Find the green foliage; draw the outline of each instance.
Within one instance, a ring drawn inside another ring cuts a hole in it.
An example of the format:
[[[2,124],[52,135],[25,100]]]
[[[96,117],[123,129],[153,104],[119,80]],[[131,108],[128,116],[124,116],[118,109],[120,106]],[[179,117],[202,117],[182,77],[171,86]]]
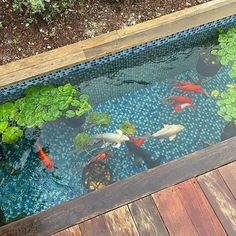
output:
[[[12,144],[16,142],[23,134],[23,132],[20,128],[16,127],[9,127],[10,122],[15,118],[17,113],[17,109],[14,103],[10,102],[8,102],[1,105],[0,106],[0,135],[2,135],[2,142],[6,143],[7,144]]]
[[[119,128],[122,132],[126,134],[131,135],[135,134],[136,130],[136,127],[129,122],[129,120],[126,120]]]
[[[2,142],[8,144],[13,144],[18,141],[18,140],[23,134],[23,132],[20,128],[16,127],[8,127],[4,132],[2,135]]]
[[[23,136],[23,131],[17,127],[22,127],[31,128],[36,127],[41,128],[45,122],[54,121],[63,116],[66,116],[67,118],[71,118],[75,116],[80,116],[91,109],[91,106],[88,101],[89,97],[86,95],[82,95],[78,97],[78,91],[70,84],[65,84],[67,85],[57,87],[56,89],[53,85],[43,86],[35,86],[25,91],[25,96],[15,101],[14,103],[10,102],[0,105],[0,134],[2,134],[2,141],[6,143],[13,143],[13,141],[17,141],[19,137]],[[11,124],[10,127],[16,129],[9,129],[9,123]],[[10,140],[10,133],[12,136],[12,140]]]
[[[74,144],[77,150],[81,150],[86,148],[89,142],[90,138],[88,133],[82,132],[84,133],[79,133],[74,139]]]
[[[110,124],[111,122],[111,116],[109,114],[105,113],[104,113],[93,112],[89,114],[86,118],[86,122],[90,123],[94,125],[99,125],[106,126]]]
[[[219,49],[215,50],[212,50],[211,54],[219,56],[220,60],[220,63],[225,66],[230,65],[232,65],[231,69],[228,73],[230,77],[236,77],[236,29],[234,28],[230,28],[226,33],[222,31],[220,31],[219,38],[218,37],[219,45]]]
[[[218,114],[224,118],[226,122],[232,122],[236,123],[236,88],[228,88],[226,92],[221,93],[220,97],[217,101],[217,105],[221,108],[218,110]]]
[[[29,17],[29,21],[33,22],[34,21],[35,21],[37,17],[41,17],[45,20],[47,21],[51,21],[54,16],[63,11],[67,8],[73,6],[75,2],[79,0],[14,0],[13,3],[13,8],[15,11],[26,12]],[[78,1],[82,3],[84,2],[84,0],[80,0]]]

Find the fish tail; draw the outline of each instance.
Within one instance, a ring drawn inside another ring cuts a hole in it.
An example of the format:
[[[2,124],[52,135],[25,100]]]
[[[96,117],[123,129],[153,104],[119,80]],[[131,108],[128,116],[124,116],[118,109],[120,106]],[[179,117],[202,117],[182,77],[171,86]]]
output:
[[[208,92],[204,89],[202,88],[203,93],[208,97],[211,97]]]

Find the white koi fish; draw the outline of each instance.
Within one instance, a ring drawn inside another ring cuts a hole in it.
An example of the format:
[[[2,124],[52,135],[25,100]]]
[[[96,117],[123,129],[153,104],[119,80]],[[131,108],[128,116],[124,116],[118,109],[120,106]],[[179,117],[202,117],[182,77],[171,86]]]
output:
[[[161,129],[155,133],[154,133],[151,135],[149,135],[149,138],[158,138],[162,140],[167,138],[171,141],[175,139],[177,134],[186,128],[182,125],[178,124],[179,125],[174,124],[172,125],[164,124],[164,128]]]
[[[92,142],[101,141],[103,142],[103,146],[101,147],[106,147],[112,143],[114,148],[118,148],[120,147],[122,142],[129,141],[129,137],[123,134],[121,130],[117,130],[117,133],[109,133],[97,134],[91,137],[91,140]]]

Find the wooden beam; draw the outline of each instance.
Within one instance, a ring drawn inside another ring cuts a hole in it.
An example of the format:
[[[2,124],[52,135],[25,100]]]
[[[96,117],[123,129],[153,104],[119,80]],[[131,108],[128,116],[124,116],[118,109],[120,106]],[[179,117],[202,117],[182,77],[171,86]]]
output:
[[[215,0],[207,3],[203,4],[164,16],[140,24],[99,36],[73,44],[69,45],[47,52],[24,59],[0,66],[0,87],[2,87],[16,83],[41,75],[67,67],[104,56],[113,53],[163,37],[178,32],[232,15],[236,13],[236,0]]]
[[[115,183],[100,190],[95,191],[79,198],[74,199],[40,213],[25,218],[0,228],[0,236],[16,235],[19,232],[23,232],[25,236],[30,235],[39,236],[47,235],[59,231],[108,211],[129,203],[142,197],[147,196],[153,193],[191,178],[200,175],[229,163],[236,161],[236,137],[232,138],[220,143],[178,159],[163,165],[138,174],[127,179]]]

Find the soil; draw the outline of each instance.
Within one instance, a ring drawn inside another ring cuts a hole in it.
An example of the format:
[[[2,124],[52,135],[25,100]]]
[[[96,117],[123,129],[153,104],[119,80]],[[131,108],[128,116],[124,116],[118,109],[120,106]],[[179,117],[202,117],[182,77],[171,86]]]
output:
[[[40,19],[36,23],[28,24],[26,15],[13,12],[11,0],[2,0],[0,3],[0,65],[3,64],[47,51],[76,42],[102,34],[115,30],[123,28],[173,12],[189,7],[210,1],[211,0],[138,0],[134,1],[130,0],[88,0],[82,5],[78,3],[72,8],[68,9],[56,17],[52,22],[48,23]]]

